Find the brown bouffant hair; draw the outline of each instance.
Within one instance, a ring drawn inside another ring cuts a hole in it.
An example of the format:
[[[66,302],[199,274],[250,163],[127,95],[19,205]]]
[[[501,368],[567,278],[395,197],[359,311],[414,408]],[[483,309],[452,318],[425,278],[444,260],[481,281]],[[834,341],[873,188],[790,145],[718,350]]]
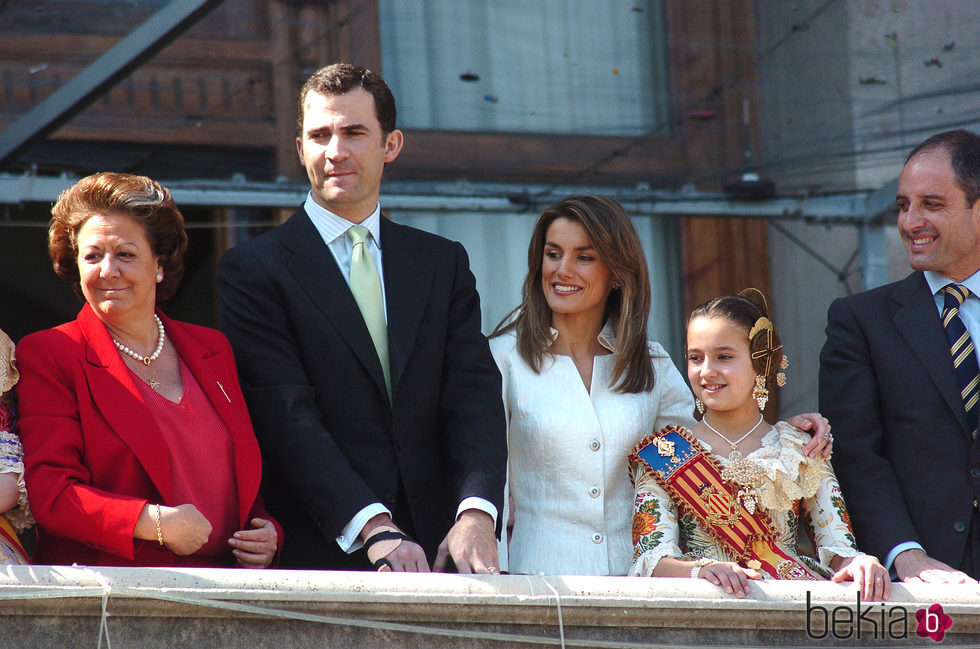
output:
[[[646,328],[651,304],[649,274],[638,234],[627,212],[613,199],[596,195],[580,195],[564,199],[548,207],[539,218],[534,228],[528,250],[528,272],[522,287],[522,303],[499,323],[490,337],[499,336],[512,330],[516,332],[518,351],[524,361],[537,373],[552,341],[551,332],[552,313],[542,289],[542,264],[548,228],[559,217],[581,224],[584,229],[598,257],[611,270],[612,278],[619,286],[610,292],[605,307],[604,320],[612,323],[615,328],[616,341],[615,362],[610,386],[622,393],[638,393],[651,390],[655,382],[650,360]]]
[[[765,378],[766,386],[771,396],[778,387],[776,377],[780,370],[783,357],[782,348],[778,332],[769,319],[767,302],[760,290],[752,288],[741,291],[738,295],[730,295],[717,297],[700,305],[693,310],[689,318],[689,323],[698,318],[722,318],[744,329],[747,339],[754,326],[764,317],[769,326],[760,326],[749,342],[749,348],[752,356],[751,360],[754,371]]]
[[[303,85],[298,96],[297,117],[298,134],[302,137],[306,95],[311,91],[324,96],[335,96],[347,94],[358,86],[373,96],[376,116],[380,124],[383,138],[396,129],[396,108],[394,96],[380,75],[368,69],[346,63],[337,63],[317,70]]]
[[[172,298],[183,275],[183,257],[188,244],[183,217],[166,188],[147,177],[121,173],[103,172],[86,177],[62,192],[53,208],[48,233],[48,249],[56,274],[61,278],[72,282],[76,293],[82,296],[78,263],[78,233],[90,217],[98,215],[124,215],[132,218],[141,225],[152,250],[164,272],[164,279],[156,287],[157,304]]]

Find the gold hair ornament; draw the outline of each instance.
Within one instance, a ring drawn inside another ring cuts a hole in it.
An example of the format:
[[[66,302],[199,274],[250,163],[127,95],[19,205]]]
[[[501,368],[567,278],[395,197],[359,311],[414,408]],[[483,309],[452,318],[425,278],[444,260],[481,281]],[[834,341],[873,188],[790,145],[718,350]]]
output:
[[[765,333],[766,337],[765,348],[751,353],[753,361],[764,357],[766,361],[764,373],[756,376],[752,396],[757,401],[760,411],[764,410],[769,397],[769,392],[766,386],[767,379],[770,375],[773,355],[782,350],[782,345],[774,345],[774,327],[771,321],[766,317],[759,317],[749,332],[750,345],[758,334]],[[781,371],[776,374],[776,386],[783,387],[786,383],[786,375]],[[788,362],[787,357],[783,354],[780,363],[780,369],[786,369]]]
[[[770,377],[772,358],[774,353],[782,351],[783,345],[773,345],[774,327],[771,321],[766,317],[759,317],[749,332],[749,341],[754,340],[757,334],[765,332],[766,336],[765,348],[751,353],[751,359],[756,360],[765,357],[766,363],[764,377]],[[780,369],[784,369],[789,365],[784,354],[783,359],[780,364]],[[785,376],[783,376],[783,381],[785,384]]]

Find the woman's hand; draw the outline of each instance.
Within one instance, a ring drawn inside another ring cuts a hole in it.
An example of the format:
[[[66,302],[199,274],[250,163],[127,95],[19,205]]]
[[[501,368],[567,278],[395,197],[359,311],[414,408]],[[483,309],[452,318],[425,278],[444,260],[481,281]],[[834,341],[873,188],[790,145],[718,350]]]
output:
[[[832,452],[833,438],[829,421],[818,413],[804,413],[787,419],[788,423],[797,428],[808,432],[812,435],[812,439],[804,448],[804,453],[811,458],[815,458],[822,454],[823,457],[830,457]]]
[[[183,504],[176,507],[160,507],[160,524],[164,545],[176,555],[183,556],[192,554],[201,548],[207,541],[212,530],[211,524],[193,504]]]
[[[234,548],[232,552],[235,557],[237,566],[243,568],[267,568],[274,559],[277,548],[277,532],[271,521],[259,518],[253,518],[250,522],[252,529],[237,531],[227,543]]]
[[[726,593],[733,594],[740,599],[750,592],[748,580],[761,579],[762,575],[757,571],[749,568],[745,568],[733,562],[715,562],[701,568],[697,576],[708,581],[713,584],[723,587]]]
[[[860,554],[844,561],[832,577],[832,581],[838,583],[846,581],[853,581],[865,600],[870,601],[880,600],[884,602],[890,595],[890,587],[891,581],[888,572],[880,563],[876,557],[864,554]]]

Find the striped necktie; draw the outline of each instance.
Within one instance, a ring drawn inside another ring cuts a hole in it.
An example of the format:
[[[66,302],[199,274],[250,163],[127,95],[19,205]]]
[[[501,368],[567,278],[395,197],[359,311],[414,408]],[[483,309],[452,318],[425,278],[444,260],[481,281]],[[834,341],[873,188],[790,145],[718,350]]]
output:
[[[970,294],[969,289],[964,286],[950,283],[940,290],[944,295],[944,306],[942,314],[943,325],[949,342],[954,366],[961,388],[961,393],[972,437],[976,440],[978,421],[978,399],[980,399],[980,369],[972,340],[959,315],[959,307]]]
[[[362,225],[355,225],[348,229],[347,234],[352,243],[352,249],[350,263],[350,289],[364,320],[381,363],[386,387],[390,403],[391,397],[391,388],[388,349],[388,340],[382,292],[378,271],[365,244],[370,231]]]

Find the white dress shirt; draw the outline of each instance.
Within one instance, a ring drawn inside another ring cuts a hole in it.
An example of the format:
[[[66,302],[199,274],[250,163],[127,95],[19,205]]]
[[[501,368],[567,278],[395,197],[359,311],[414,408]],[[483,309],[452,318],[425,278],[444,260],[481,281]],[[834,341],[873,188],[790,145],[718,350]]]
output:
[[[615,360],[613,353],[594,357],[591,391],[587,390],[571,356],[544,357],[540,374],[535,374],[516,350],[516,337],[512,332],[490,340],[492,352],[502,374],[504,403],[508,426],[508,488],[515,505],[515,522],[509,548],[501,543],[500,556],[508,555],[506,567],[514,574],[626,575],[634,555],[631,535],[633,492],[627,473],[627,456],[635,443],[669,423],[692,427],[694,403],[692,393],[659,342],[648,343],[656,382],[651,392],[628,394],[613,391],[609,384]],[[611,351],[615,349],[614,333],[608,324],[599,334],[599,343]]]
[[[313,198],[310,191],[304,204],[304,209],[336,261],[346,282],[350,285],[350,264],[353,244],[347,234],[353,223],[319,205]],[[347,553],[352,553],[363,545],[359,535],[367,521],[379,514],[390,514],[390,510],[381,503],[372,503],[358,512],[344,528],[336,539],[339,546]],[[386,322],[387,322],[387,306],[382,258],[380,218],[380,204],[378,204],[370,216],[359,224],[369,229],[370,235],[365,243],[378,272],[381,285]],[[457,511],[457,517],[467,509],[477,509],[490,515],[496,525],[497,511],[493,504],[483,498],[469,497],[462,500]]]

